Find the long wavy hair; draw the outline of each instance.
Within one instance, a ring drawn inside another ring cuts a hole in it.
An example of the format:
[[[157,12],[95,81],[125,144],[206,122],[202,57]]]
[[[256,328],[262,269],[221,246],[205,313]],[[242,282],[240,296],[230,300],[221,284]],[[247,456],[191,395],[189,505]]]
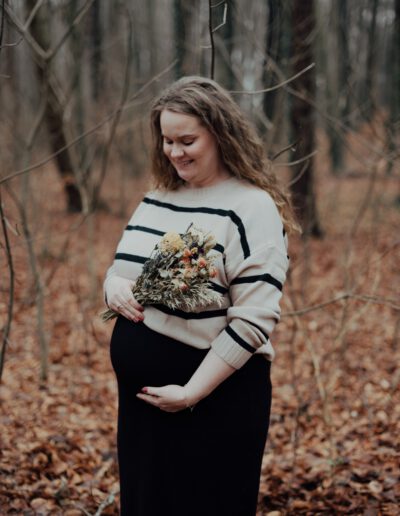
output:
[[[279,183],[272,169],[271,163],[266,157],[262,143],[254,129],[245,118],[239,107],[225,90],[213,80],[197,76],[188,76],[176,81],[161,93],[153,103],[151,110],[151,126],[153,139],[152,146],[152,172],[156,187],[170,190],[174,190],[184,183],[163,151],[163,140],[160,123],[160,117],[163,110],[195,116],[216,138],[222,162],[231,175],[249,182],[268,192],[276,204],[281,216],[285,229],[289,233],[301,230],[295,218],[289,195]]]

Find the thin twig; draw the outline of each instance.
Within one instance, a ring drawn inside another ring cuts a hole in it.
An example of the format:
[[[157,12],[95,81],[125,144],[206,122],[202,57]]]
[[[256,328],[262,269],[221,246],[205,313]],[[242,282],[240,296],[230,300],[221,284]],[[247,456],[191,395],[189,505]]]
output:
[[[12,319],[13,315],[14,297],[15,275],[8,231],[5,214],[3,208],[1,186],[0,188],[0,213],[2,229],[4,237],[5,247],[4,245],[7,260],[9,275],[9,298],[6,323],[3,330],[2,339],[0,359],[0,384],[1,382],[5,359],[6,349],[11,328]]]
[[[97,0],[87,0],[85,4],[79,9],[74,18],[70,24],[68,28],[57,43],[56,43],[52,49],[48,50],[45,57],[46,61],[50,61],[57,53],[58,51],[64,43],[76,26],[81,20],[88,11],[92,4]]]
[[[216,4],[211,6],[212,8],[216,8],[223,4],[226,4],[226,0],[224,0],[220,1],[220,2]]]
[[[22,28],[24,32],[28,31],[29,28],[37,12],[41,6],[43,4],[44,0],[38,0],[37,2],[29,14],[29,15],[25,23]]]
[[[319,152],[316,150],[297,160],[290,162],[280,162],[275,164],[275,166],[291,166],[299,164],[309,159],[314,156]]]
[[[374,304],[378,304],[390,306],[392,308],[397,311],[400,311],[400,306],[397,300],[395,300],[374,295],[345,293],[315,305],[310,306],[299,310],[286,312],[281,314],[281,317],[289,317],[293,316],[302,315],[313,311],[322,309],[329,305],[348,299],[354,299],[367,302],[371,302]]]
[[[223,16],[223,21],[216,27],[212,30],[213,33],[218,31],[220,28],[226,24],[227,8],[227,4],[225,1]]]
[[[309,164],[309,160],[307,160],[302,167],[297,175],[291,180],[287,182],[287,187],[289,188],[293,185],[298,181],[299,181],[302,176],[303,176],[307,169]]]
[[[211,54],[210,75],[210,79],[214,79],[215,54],[215,48],[213,32],[212,27],[212,5],[211,0],[209,0],[209,16],[208,23],[209,33],[211,48]]]
[[[271,161],[277,160],[276,159],[287,151],[290,150],[298,144],[299,140],[294,141],[296,142],[291,143],[276,153],[271,159]]]
[[[14,43],[6,43],[2,45],[0,45],[0,49],[5,48],[17,46],[25,39],[23,37],[19,37],[21,38],[16,42]]]
[[[273,91],[280,88],[293,81],[314,67],[315,67],[315,63],[312,63],[300,71],[296,74],[280,83],[271,87],[259,90],[231,90],[230,93],[233,94],[247,94],[252,95],[269,92]]]
[[[2,42],[4,33],[4,29],[5,11],[5,0],[2,0],[1,13],[0,33],[0,51],[2,47]],[[1,379],[1,375],[0,377]]]

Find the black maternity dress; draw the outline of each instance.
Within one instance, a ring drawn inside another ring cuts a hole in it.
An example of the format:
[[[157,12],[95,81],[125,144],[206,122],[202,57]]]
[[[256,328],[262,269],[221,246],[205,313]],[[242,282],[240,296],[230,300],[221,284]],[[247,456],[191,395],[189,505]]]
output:
[[[118,383],[119,403],[117,440],[120,481],[121,516],[255,516],[256,510],[262,457],[268,431],[271,400],[270,363],[263,356],[253,355],[249,361],[193,408],[169,414],[137,398],[136,394],[145,386],[182,385],[188,381],[209,350],[200,350],[151,330],[143,323],[134,323],[119,315],[114,328],[110,348],[111,359]]]

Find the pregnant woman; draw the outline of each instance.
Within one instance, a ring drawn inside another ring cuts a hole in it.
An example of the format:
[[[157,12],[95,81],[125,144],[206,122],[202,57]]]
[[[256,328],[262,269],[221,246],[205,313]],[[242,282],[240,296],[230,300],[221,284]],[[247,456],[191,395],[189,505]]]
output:
[[[111,359],[118,383],[119,405],[117,438],[122,516],[255,516],[262,459],[268,431],[271,401],[270,366],[275,354],[270,338],[280,316],[279,302],[288,267],[287,234],[298,229],[288,197],[268,166],[261,142],[229,94],[214,81],[200,77],[186,77],[172,84],[154,101],[151,112],[153,186],[133,214],[118,245],[113,263],[107,272],[104,288],[106,302],[118,315],[111,339]],[[215,235],[216,275],[211,286],[222,295],[222,303],[191,311],[173,310],[163,305],[141,306],[130,291],[155,246],[167,232],[184,233],[190,224]]]

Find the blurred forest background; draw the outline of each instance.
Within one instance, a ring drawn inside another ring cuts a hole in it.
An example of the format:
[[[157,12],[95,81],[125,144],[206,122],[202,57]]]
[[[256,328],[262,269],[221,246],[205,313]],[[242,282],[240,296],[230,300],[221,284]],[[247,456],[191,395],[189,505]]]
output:
[[[278,353],[272,369],[274,392],[271,425],[264,457],[258,515],[311,514],[395,515],[399,508],[400,362],[399,236],[400,186],[400,0],[68,0],[0,0],[0,204],[1,208],[0,389],[0,514],[81,515],[118,514],[118,473],[116,455],[117,389],[108,354],[112,324],[104,325],[97,316],[102,307],[102,281],[125,225],[148,185],[149,141],[148,111],[151,100],[164,86],[183,75],[198,74],[213,77],[228,89],[257,128],[281,181],[291,188],[304,233],[290,240],[291,270],[282,304],[282,319],[272,340]]]

